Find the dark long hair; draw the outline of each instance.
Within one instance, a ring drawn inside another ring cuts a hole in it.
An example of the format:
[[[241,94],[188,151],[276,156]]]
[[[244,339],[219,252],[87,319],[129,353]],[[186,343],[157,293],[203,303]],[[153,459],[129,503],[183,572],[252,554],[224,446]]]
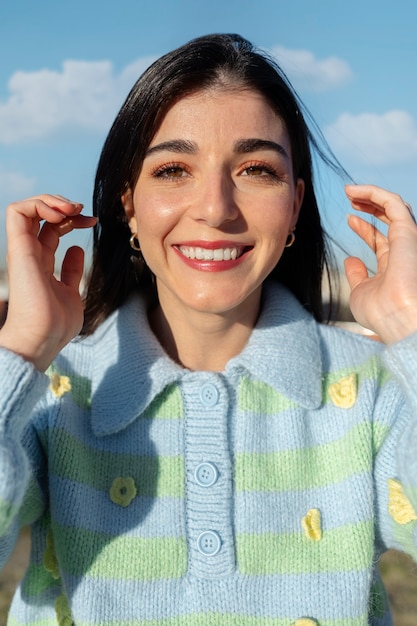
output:
[[[214,35],[197,38],[158,59],[136,82],[116,118],[105,142],[97,168],[92,209],[99,220],[94,235],[93,261],[86,294],[83,335],[89,334],[136,289],[155,291],[150,271],[144,264],[140,272],[135,270],[129,240],[131,235],[120,196],[129,188],[133,189],[140,173],[146,150],[169,109],[178,100],[197,91],[219,86],[248,89],[261,93],[285,124],[291,142],[294,179],[303,178],[305,185],[305,193],[297,225],[296,243],[285,252],[269,277],[286,285],[295,295],[304,307],[319,321],[323,321],[323,306],[321,294],[323,271],[330,275],[329,251],[321,224],[313,182],[312,149],[334,169],[341,172],[342,168],[328,151],[322,150],[316,138],[321,136],[317,128],[313,134],[305,120],[306,112],[285,75],[271,58],[255,49],[251,43],[237,35]]]

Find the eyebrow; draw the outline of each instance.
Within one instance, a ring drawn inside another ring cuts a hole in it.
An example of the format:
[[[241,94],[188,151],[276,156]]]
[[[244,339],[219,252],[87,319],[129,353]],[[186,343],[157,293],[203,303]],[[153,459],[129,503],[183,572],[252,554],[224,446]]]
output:
[[[236,141],[233,147],[235,153],[239,154],[243,154],[265,150],[271,150],[288,159],[289,155],[282,145],[274,141],[257,138],[241,139]],[[158,152],[167,151],[182,154],[195,154],[199,151],[196,143],[192,141],[177,139],[162,142],[151,147],[146,152],[145,157]]]
[[[241,154],[265,150],[270,150],[276,152],[280,155],[285,157],[285,158],[289,159],[289,155],[282,145],[274,141],[255,138],[248,138],[239,140],[235,143],[234,148],[235,152]]]
[[[192,141],[177,139],[162,142],[151,147],[146,151],[145,157],[157,152],[168,151],[181,154],[195,154],[198,150],[197,144]]]

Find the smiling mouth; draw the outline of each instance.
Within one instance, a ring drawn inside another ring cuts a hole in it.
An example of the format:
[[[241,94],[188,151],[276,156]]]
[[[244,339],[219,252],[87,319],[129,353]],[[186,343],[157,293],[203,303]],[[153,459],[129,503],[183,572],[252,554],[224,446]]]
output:
[[[200,247],[182,246],[177,246],[182,255],[189,259],[193,259],[207,261],[226,261],[235,260],[241,256],[245,252],[250,249],[247,247],[232,247],[209,249]]]

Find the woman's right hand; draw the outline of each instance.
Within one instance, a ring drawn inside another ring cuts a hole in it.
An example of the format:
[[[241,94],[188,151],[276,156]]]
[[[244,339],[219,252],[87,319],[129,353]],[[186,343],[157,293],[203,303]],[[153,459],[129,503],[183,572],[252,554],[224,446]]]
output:
[[[83,305],[79,290],[84,264],[84,251],[76,246],[69,248],[62,263],[60,280],[54,277],[56,251],[60,237],[74,229],[93,227],[97,219],[81,215],[82,205],[56,195],[42,195],[11,204],[7,209],[6,225],[8,245],[9,301],[7,318],[0,332],[0,346],[14,351],[43,371],[48,367],[58,353],[81,329],[83,322]]]

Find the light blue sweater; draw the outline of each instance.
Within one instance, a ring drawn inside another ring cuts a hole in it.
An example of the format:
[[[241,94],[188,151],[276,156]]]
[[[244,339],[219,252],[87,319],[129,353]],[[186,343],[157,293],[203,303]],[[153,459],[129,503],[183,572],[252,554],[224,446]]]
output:
[[[92,337],[70,343],[45,377],[13,353],[0,351],[0,503],[1,555],[5,561],[14,543],[20,524],[32,524],[32,549],[30,567],[13,604],[8,624],[38,626],[62,625],[109,626],[385,626],[391,623],[384,592],[374,569],[379,554],[389,546],[415,553],[416,514],[410,500],[417,504],[417,423],[416,419],[417,335],[386,350],[376,342],[315,322],[284,288],[269,285],[265,290],[263,312],[246,348],[220,373],[188,371],[169,360],[150,331],[141,299],[135,298],[104,322]]]

